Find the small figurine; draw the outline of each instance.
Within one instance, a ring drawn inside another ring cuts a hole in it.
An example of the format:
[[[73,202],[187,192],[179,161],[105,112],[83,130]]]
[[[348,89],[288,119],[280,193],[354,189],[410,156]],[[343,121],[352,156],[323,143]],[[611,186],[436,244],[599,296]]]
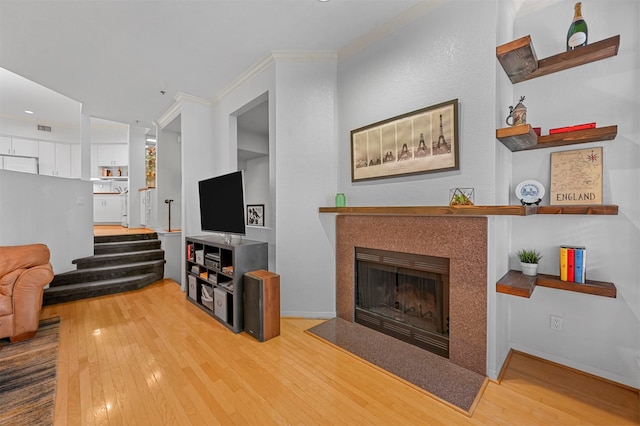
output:
[[[525,96],[521,96],[519,101],[515,107],[509,105],[509,114],[506,120],[506,124],[510,126],[514,126],[519,125],[526,124],[526,119],[527,109],[522,102],[525,100]],[[509,121],[511,118],[511,124]]]

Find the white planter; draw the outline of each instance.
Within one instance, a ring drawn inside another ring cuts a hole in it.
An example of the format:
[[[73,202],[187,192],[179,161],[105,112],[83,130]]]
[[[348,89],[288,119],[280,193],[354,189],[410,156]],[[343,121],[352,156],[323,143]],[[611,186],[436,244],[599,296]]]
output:
[[[534,264],[526,263],[521,262],[521,269],[523,274],[529,276],[536,276],[537,274],[538,264]]]

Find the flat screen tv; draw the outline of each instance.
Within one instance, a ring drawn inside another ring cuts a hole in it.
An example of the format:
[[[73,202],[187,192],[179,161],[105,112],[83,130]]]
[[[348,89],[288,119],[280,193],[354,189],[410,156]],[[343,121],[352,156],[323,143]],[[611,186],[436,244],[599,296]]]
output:
[[[227,234],[234,234],[245,235],[245,217],[244,188],[243,175],[242,171],[239,171],[199,181],[200,214],[202,230]]]

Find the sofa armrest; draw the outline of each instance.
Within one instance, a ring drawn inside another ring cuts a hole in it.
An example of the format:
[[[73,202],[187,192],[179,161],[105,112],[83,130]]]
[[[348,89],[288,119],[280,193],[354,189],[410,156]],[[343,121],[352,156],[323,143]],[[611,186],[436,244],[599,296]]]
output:
[[[39,265],[45,265],[49,263],[50,259],[50,252],[48,247],[44,244],[32,244],[16,246],[0,246],[0,278],[8,273],[17,269],[24,269]]]
[[[37,330],[39,322],[39,315],[42,305],[43,289],[52,281],[54,274],[51,266],[48,262],[46,265],[41,265],[30,268],[24,271],[15,283],[13,290],[14,335],[19,335],[23,333]]]

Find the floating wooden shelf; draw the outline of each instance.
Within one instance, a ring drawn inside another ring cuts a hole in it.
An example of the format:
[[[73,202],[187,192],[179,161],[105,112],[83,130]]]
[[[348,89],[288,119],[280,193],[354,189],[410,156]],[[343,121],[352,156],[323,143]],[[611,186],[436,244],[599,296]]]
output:
[[[368,207],[319,207],[319,213],[328,213],[348,215],[393,215],[416,216],[437,216],[448,215],[471,216],[493,216],[497,215],[526,216],[541,214],[601,215],[618,215],[618,205],[575,205],[553,206],[528,206],[510,205],[508,206],[462,206],[458,207],[444,206],[390,206]]]
[[[537,137],[530,124],[525,124],[496,130],[496,138],[499,140],[513,152],[554,147],[598,141],[614,140],[617,135],[617,125],[598,128],[575,131]]]
[[[561,281],[558,276],[543,274],[539,274],[535,277],[529,277],[516,270],[509,270],[496,284],[496,292],[529,298],[536,286],[540,286],[600,296],[615,298],[617,297],[617,291],[614,283],[590,280],[583,284],[565,281]]]
[[[604,59],[617,55],[621,36],[617,35],[607,39],[570,51],[560,53],[541,60],[537,60],[531,37],[526,36],[500,46],[496,47],[496,55],[505,72],[513,84],[520,82]]]
[[[522,274],[521,271],[509,270],[496,284],[496,292],[529,298],[536,286],[536,277],[533,277]]]
[[[614,283],[591,280],[586,280],[586,283],[582,284],[573,282],[561,281],[558,276],[543,274],[538,274],[536,284],[538,286],[546,287],[583,293],[608,297],[615,298],[617,297],[617,291]]]

